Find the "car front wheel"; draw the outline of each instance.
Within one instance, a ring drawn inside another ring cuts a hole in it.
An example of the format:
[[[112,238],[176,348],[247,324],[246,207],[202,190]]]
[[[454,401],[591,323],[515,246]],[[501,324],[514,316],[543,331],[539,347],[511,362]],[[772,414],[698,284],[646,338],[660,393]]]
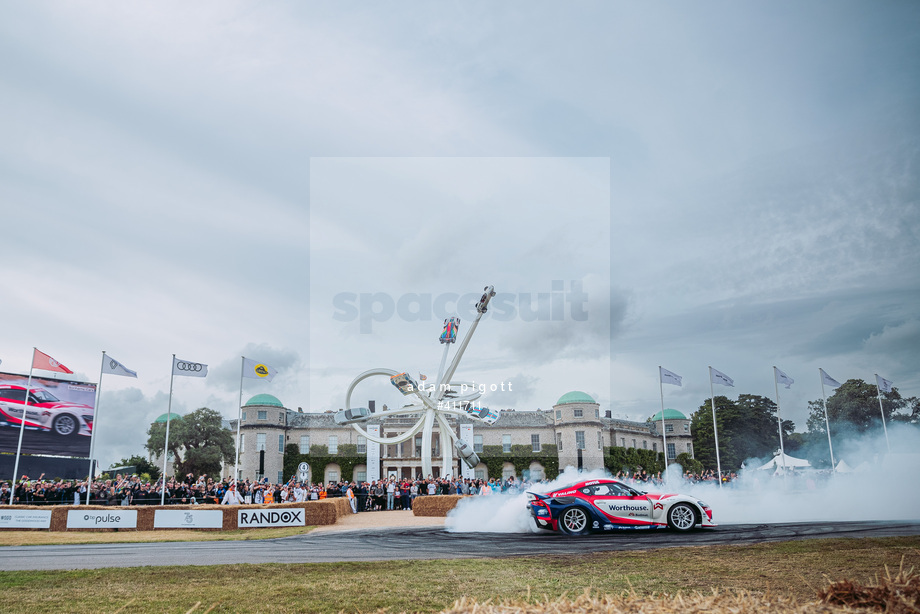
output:
[[[589,520],[587,512],[582,507],[573,506],[565,509],[560,516],[558,525],[563,532],[570,535],[580,535],[586,533],[588,528]]]
[[[675,530],[683,532],[693,529],[697,523],[696,514],[689,504],[683,503],[677,503],[670,508],[667,517],[669,527]]]
[[[52,431],[56,434],[62,436],[70,436],[75,434],[78,432],[79,428],[76,418],[70,415],[66,414],[56,417],[52,425]]]

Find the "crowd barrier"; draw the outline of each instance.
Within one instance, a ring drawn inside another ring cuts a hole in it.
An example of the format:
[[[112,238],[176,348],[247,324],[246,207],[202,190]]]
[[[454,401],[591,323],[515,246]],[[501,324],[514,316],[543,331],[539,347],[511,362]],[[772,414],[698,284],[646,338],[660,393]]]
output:
[[[317,501],[271,505],[99,506],[0,506],[0,530],[101,531],[139,531],[189,529],[220,531],[255,528],[326,525],[335,524],[341,516],[352,513],[348,501],[344,497]]]

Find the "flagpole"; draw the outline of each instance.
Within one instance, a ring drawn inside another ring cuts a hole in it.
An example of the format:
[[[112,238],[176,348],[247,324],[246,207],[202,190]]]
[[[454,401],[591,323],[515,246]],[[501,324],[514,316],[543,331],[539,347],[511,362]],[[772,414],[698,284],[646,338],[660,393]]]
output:
[[[168,457],[168,445],[170,425],[171,415],[171,404],[173,389],[173,385],[175,370],[175,354],[173,354],[172,359],[170,386],[168,405],[166,428],[164,447],[164,451],[163,470],[161,478],[162,482],[161,489],[161,506],[165,505],[166,475],[166,468]]]
[[[720,457],[719,451],[716,418],[716,413],[714,401],[714,394],[712,378],[712,367],[709,365],[709,375],[711,394],[711,401],[713,420],[715,446],[717,461],[717,465],[719,484],[720,488],[722,488],[722,479]]]
[[[819,368],[819,377],[821,381],[823,407],[825,416],[830,455],[832,463],[832,469],[835,474],[836,472],[836,463],[833,452],[826,402],[826,396],[824,384],[824,375],[823,369]]]
[[[98,422],[102,383],[105,362],[106,352],[102,350],[102,358],[99,381],[96,391],[96,396],[94,408],[93,428],[91,434],[91,439],[88,480],[87,481],[86,505],[90,505],[90,497],[91,485],[94,471],[93,471],[95,435],[98,428]]]
[[[879,375],[875,374],[876,378],[878,398],[881,416],[882,417],[883,429],[885,434],[887,447],[889,453],[891,452],[890,443],[887,431],[885,416],[883,409],[879,383]]]
[[[245,358],[241,356],[241,369],[240,384],[238,410],[238,422],[236,438],[236,458],[234,474],[233,484],[237,485],[239,470],[240,442],[241,417],[243,381]]]
[[[30,368],[30,372],[26,389],[25,402],[21,419],[19,436],[18,440],[16,457],[14,465],[13,477],[10,494],[10,505],[13,505],[16,487],[16,477],[18,473],[25,421],[27,416],[27,411],[29,399],[29,395],[31,388],[32,375],[34,367],[35,357],[35,353],[37,348],[33,347],[33,356]]]
[[[664,413],[663,390],[663,383],[661,380],[661,366],[659,366],[659,382],[661,401],[661,411],[662,433],[664,451],[665,483],[668,481],[668,468],[667,447],[665,430]]]
[[[777,417],[779,438],[782,464],[783,469],[784,488],[786,485],[786,480],[787,472],[784,449],[782,429],[782,425],[780,403],[780,399],[778,390],[777,371],[777,367],[773,365],[774,375],[774,379],[776,399],[777,409]]]

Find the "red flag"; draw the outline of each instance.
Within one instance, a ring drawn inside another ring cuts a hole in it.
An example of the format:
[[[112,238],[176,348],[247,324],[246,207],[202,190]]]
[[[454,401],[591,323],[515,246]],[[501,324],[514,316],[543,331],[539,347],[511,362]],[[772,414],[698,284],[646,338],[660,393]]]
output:
[[[35,348],[33,359],[32,368],[65,373],[70,374],[74,372],[48,355],[36,349]]]

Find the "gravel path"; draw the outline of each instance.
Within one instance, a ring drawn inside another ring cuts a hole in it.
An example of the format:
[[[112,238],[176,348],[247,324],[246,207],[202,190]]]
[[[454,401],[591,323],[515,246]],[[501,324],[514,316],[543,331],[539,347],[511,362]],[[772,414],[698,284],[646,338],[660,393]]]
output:
[[[360,530],[378,528],[405,527],[439,527],[443,528],[446,518],[442,517],[431,517],[415,516],[412,511],[404,510],[396,510],[392,511],[383,511],[363,512],[342,517],[336,524],[320,526],[313,530],[310,534],[317,534],[329,532],[348,530]]]

